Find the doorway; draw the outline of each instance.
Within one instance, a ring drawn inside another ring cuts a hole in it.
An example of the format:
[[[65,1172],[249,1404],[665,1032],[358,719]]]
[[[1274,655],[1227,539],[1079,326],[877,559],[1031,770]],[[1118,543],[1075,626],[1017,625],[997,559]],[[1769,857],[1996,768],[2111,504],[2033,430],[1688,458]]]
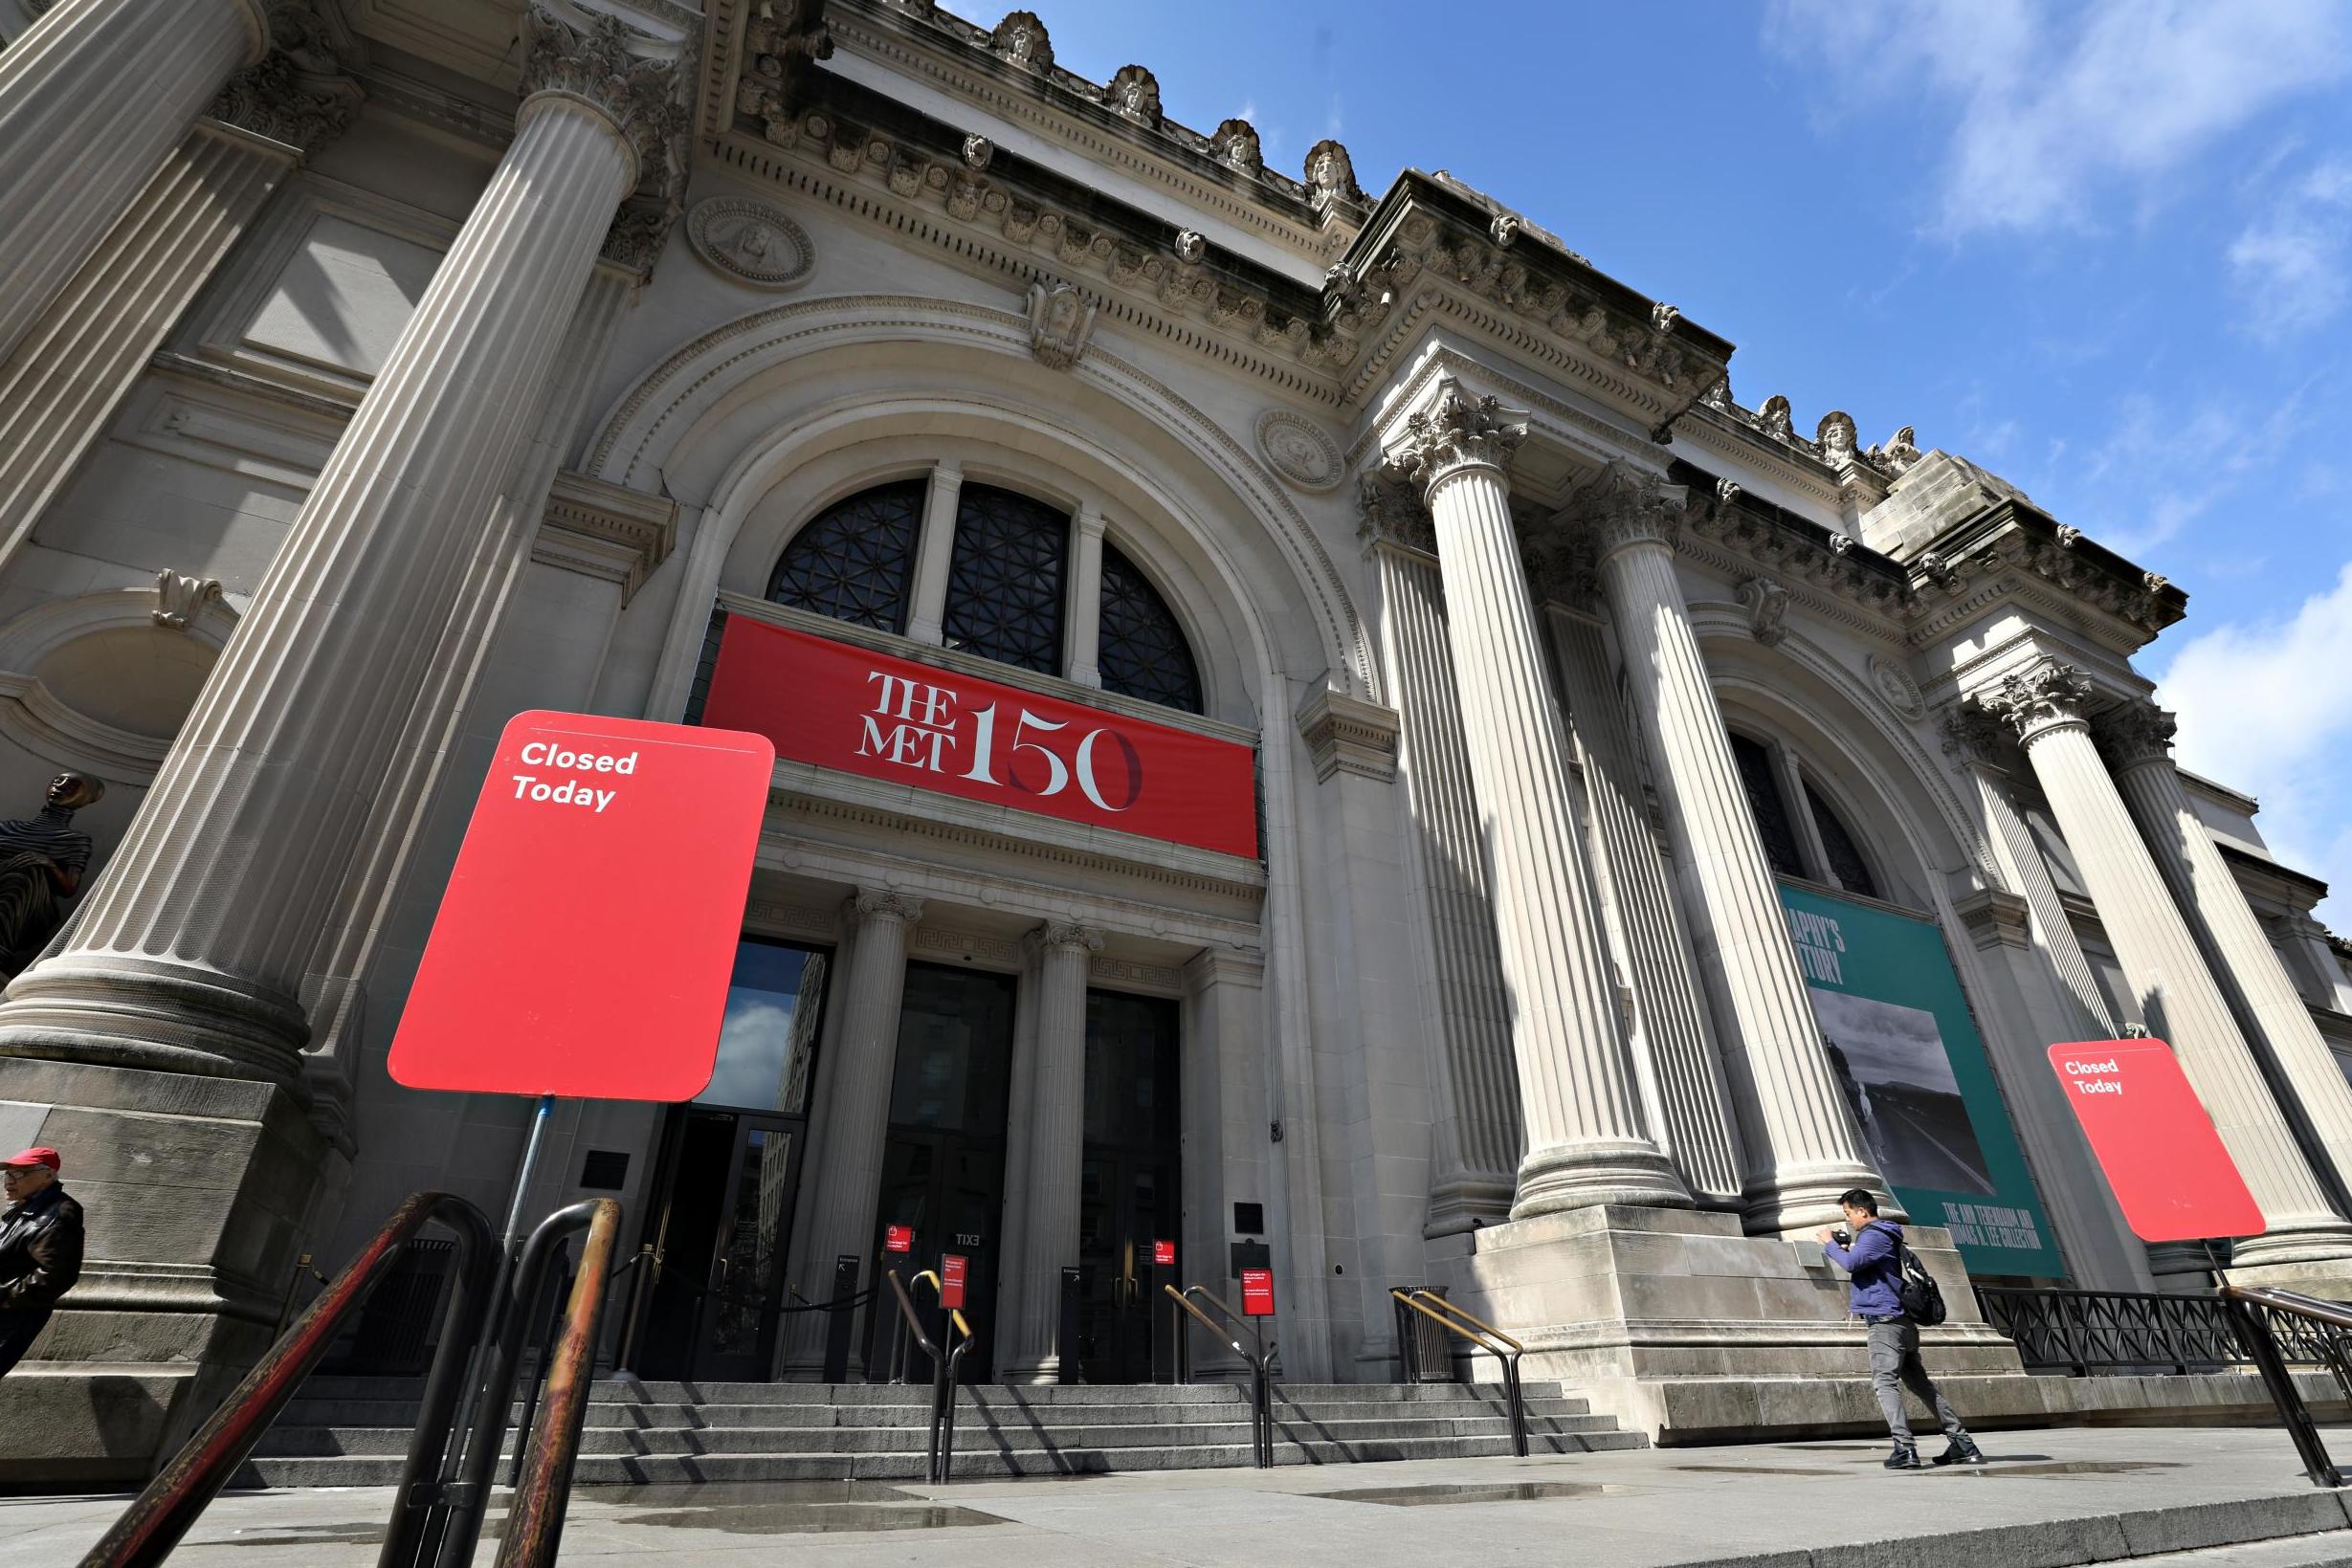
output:
[[[669,1110],[655,1204],[646,1233],[658,1260],[643,1322],[623,1354],[644,1377],[763,1381],[773,1377],[781,1306],[788,1296],[784,1270],[806,1137],[806,1112],[829,964],[822,949],[747,937],[738,945],[712,1081],[696,1102]]]
[[[876,1222],[878,1226],[903,1226],[913,1229],[912,1253],[889,1260],[908,1279],[923,1270],[937,1270],[943,1253],[956,1253],[967,1261],[965,1314],[975,1336],[961,1374],[976,1383],[992,1380],[996,1285],[999,1278],[1006,1133],[1017,980],[1013,976],[925,963],[907,964]],[[876,1310],[868,1376],[881,1376],[899,1319],[895,1310]],[[937,1320],[928,1291],[914,1293],[927,1314]],[[912,1369],[910,1376],[929,1376],[927,1365]],[[940,1323],[925,1323],[938,1342]]]
[[[1085,1122],[1080,1205],[1079,1367],[1089,1383],[1147,1381],[1168,1375],[1171,1351],[1165,1300],[1157,1300],[1153,1242],[1178,1239],[1181,1217],[1180,1186],[1179,1009],[1173,1001],[1090,990],[1087,1009]]]

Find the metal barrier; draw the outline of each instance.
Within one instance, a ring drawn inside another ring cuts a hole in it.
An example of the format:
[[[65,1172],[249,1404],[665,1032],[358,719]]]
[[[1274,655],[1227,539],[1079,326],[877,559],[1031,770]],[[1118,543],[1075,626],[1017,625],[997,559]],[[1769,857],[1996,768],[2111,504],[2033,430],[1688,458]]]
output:
[[[605,1199],[592,1202],[593,1212],[563,1316],[561,1335],[553,1340],[547,1360],[544,1401],[535,1428],[526,1421],[513,1500],[507,1515],[496,1568],[540,1568],[556,1560],[584,1422],[592,1388],[596,1342],[620,1221],[619,1203]]]
[[[1515,1456],[1525,1457],[1529,1454],[1529,1437],[1519,1364],[1525,1348],[1518,1341],[1469,1312],[1424,1288],[1392,1288],[1389,1293],[1397,1309],[1400,1346],[1411,1347],[1412,1313],[1496,1356],[1502,1362]]]
[[[423,1392],[417,1429],[403,1481],[414,1474],[430,1441],[446,1443],[498,1250],[490,1223],[477,1206],[455,1195],[428,1191],[409,1198],[151,1482],[82,1560],[82,1568],[129,1568],[162,1561],[235,1471],[349,1321],[391,1270],[405,1243],[429,1222],[444,1225],[455,1233],[458,1262],[442,1337]]]
[[[2014,1342],[2024,1365],[2030,1371],[2061,1371],[2082,1377],[2102,1371],[2185,1375],[2249,1365],[2255,1358],[2224,1297],[2212,1293],[2181,1294],[1977,1286],[1976,1294],[1986,1322]],[[2343,1352],[2340,1331],[2270,1305],[2248,1303],[2267,1326],[2287,1364],[2330,1367]]]
[[[1274,1466],[1274,1434],[1272,1409],[1273,1377],[1271,1367],[1276,1345],[1261,1340],[1254,1324],[1204,1287],[1196,1284],[1180,1291],[1173,1285],[1163,1285],[1163,1290],[1184,1311],[1223,1340],[1252,1367],[1254,1466],[1265,1469]],[[1237,1338],[1201,1311],[1191,1298],[1195,1295],[1218,1312],[1231,1325],[1246,1326],[1258,1349],[1254,1354],[1243,1347]],[[1177,1341],[1178,1381],[1189,1381],[1188,1336],[1180,1335]]]
[[[2344,1336],[2352,1328],[2352,1306],[2272,1289],[2224,1286],[2219,1294],[2304,1463],[2308,1476],[2317,1485],[2336,1489],[2351,1479],[2334,1466],[2315,1422],[2295,1382],[2274,1325],[2281,1318],[2308,1326],[2324,1349],[2324,1361],[2346,1399],[2352,1401],[2352,1341]]]
[[[927,1447],[927,1479],[931,1485],[946,1484],[952,1477],[956,1394],[962,1359],[972,1344],[972,1329],[960,1309],[947,1309],[950,1337],[959,1333],[962,1338],[943,1356],[923,1329],[908,1289],[896,1270],[887,1270],[884,1275],[901,1315],[901,1334],[894,1348],[893,1382],[903,1382],[910,1343],[921,1348],[933,1363],[933,1394]],[[916,1277],[919,1284],[927,1278],[936,1292],[941,1288],[938,1274],[925,1270]]]

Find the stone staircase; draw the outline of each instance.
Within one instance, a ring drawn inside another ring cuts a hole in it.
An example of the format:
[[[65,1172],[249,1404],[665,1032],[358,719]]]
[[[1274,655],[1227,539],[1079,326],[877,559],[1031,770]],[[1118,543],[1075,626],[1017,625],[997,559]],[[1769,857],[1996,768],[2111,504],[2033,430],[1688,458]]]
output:
[[[575,1481],[584,1486],[714,1481],[921,1480],[924,1471],[929,1387],[650,1381],[602,1379],[594,1385]],[[958,1479],[1249,1466],[1252,1416],[1244,1385],[969,1385],[959,1391],[954,1474]],[[1277,1389],[1275,1411],[1276,1463],[1306,1464],[1510,1455],[1508,1404],[1494,1385],[1291,1384]],[[416,1411],[416,1380],[314,1378],[258,1446],[233,1484],[244,1487],[389,1486],[395,1482]],[[1558,1453],[1639,1447],[1644,1441],[1552,1383],[1525,1385],[1531,1453]]]

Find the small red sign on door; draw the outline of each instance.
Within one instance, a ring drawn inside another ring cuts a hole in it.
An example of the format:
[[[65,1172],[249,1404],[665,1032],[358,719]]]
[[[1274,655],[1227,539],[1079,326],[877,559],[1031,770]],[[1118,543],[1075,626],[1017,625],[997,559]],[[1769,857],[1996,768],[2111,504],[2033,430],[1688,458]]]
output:
[[[2264,1217],[2172,1049],[2161,1039],[2140,1039],[2052,1045],[2048,1056],[2134,1234],[2149,1243],[2250,1236],[2265,1230]]]
[[[1250,1316],[1272,1315],[1275,1312],[1273,1276],[1270,1269],[1244,1269],[1241,1273],[1243,1314]]]
[[[500,735],[389,1049],[389,1074],[407,1088],[683,1102],[710,1083],[773,763],[772,744],[761,735],[585,715],[532,710],[513,717]]]
[[[914,1233],[911,1226],[886,1225],[883,1239],[884,1250],[889,1253],[911,1253],[914,1241]]]
[[[967,1271],[967,1260],[964,1255],[946,1254],[942,1256],[940,1300],[943,1309],[960,1309],[965,1306]]]
[[[1176,1244],[1171,1240],[1155,1240],[1153,1244],[1152,1260],[1155,1266],[1171,1267],[1176,1264]]]

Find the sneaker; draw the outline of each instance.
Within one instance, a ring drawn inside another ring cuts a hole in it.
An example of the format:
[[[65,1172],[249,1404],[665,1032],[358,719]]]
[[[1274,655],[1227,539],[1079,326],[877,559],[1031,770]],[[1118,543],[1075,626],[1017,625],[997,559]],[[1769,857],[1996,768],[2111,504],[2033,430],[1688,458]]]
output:
[[[1916,1470],[1925,1469],[1915,1448],[1897,1447],[1883,1462],[1883,1467],[1891,1470]]]
[[[1930,1462],[1937,1467],[1946,1467],[1954,1465],[1979,1465],[1986,1463],[1986,1458],[1971,1439],[1964,1435],[1951,1440],[1945,1450]]]

